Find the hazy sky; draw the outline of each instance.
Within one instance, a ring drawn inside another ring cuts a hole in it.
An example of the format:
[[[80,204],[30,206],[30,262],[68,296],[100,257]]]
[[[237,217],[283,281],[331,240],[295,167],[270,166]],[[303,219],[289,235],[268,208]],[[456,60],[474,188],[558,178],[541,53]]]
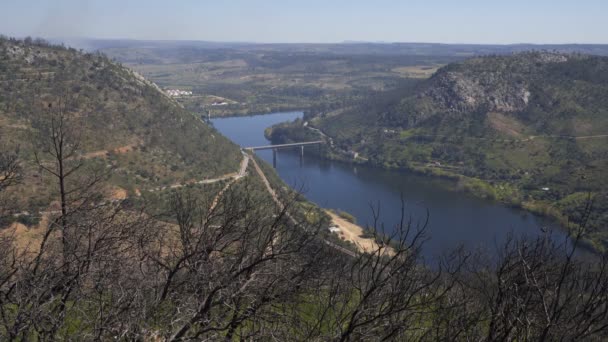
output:
[[[608,43],[608,0],[367,0],[162,0],[101,0],[97,1],[75,0],[0,0],[0,34],[12,36],[115,38],[269,42],[339,42],[347,40],[399,42],[489,43]]]

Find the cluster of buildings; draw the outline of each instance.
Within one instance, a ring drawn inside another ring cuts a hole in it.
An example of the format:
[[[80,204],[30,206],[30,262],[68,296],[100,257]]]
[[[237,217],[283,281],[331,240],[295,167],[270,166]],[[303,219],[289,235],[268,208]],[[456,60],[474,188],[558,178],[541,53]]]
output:
[[[190,96],[192,95],[192,91],[187,91],[176,89],[169,89],[165,91],[169,96],[173,97],[186,96]]]
[[[223,106],[228,105],[228,102],[223,101],[219,102],[221,101],[216,101],[211,104],[211,106]]]

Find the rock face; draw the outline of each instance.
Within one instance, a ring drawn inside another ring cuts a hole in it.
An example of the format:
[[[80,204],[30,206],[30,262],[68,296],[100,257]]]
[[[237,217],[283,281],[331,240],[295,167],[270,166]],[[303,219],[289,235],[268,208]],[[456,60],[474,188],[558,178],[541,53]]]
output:
[[[465,113],[479,110],[506,113],[523,111],[528,105],[531,97],[530,82],[540,70],[548,64],[565,62],[572,58],[583,58],[576,56],[562,54],[534,52],[536,53],[525,53],[509,56],[484,57],[471,59],[464,62],[447,66],[439,70],[421,89],[417,96],[417,101],[426,100],[426,103],[431,103],[434,111],[446,113]],[[423,119],[424,114],[417,110],[418,119]]]
[[[435,104],[439,105],[443,110],[461,112],[474,111],[482,107],[486,108],[490,111],[507,112],[522,111],[528,104],[530,92],[526,83],[519,83],[501,82],[501,75],[494,73],[484,73],[475,77],[469,75],[456,72],[447,72],[438,75],[435,77],[433,86],[424,92],[422,96],[427,96],[431,98]]]

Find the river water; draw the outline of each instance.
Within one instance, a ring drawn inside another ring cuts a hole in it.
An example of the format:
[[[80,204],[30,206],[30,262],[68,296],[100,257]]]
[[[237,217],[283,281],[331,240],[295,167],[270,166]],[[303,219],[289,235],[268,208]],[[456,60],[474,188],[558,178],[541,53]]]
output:
[[[365,226],[373,223],[372,206],[380,208],[380,218],[386,232],[390,233],[401,220],[401,197],[405,202],[405,214],[414,224],[426,222],[428,212],[427,238],[423,250],[425,256],[432,258],[462,245],[470,249],[480,249],[495,255],[498,246],[511,235],[532,237],[542,234],[542,230],[553,230],[554,239],[563,240],[565,235],[560,232],[556,224],[519,209],[510,208],[496,202],[480,199],[466,193],[448,190],[454,186],[447,181],[400,171],[390,171],[377,168],[324,160],[305,153],[315,147],[305,147],[304,162],[300,163],[299,147],[293,151],[280,150],[277,155],[277,172],[286,183],[297,189],[301,189],[307,198],[322,207],[343,210],[355,216],[358,224]],[[279,122],[291,121],[302,116],[300,111],[243,117],[220,118],[211,120],[216,129],[242,147],[270,144],[264,136],[264,129]],[[257,155],[272,165],[272,151],[257,151]]]

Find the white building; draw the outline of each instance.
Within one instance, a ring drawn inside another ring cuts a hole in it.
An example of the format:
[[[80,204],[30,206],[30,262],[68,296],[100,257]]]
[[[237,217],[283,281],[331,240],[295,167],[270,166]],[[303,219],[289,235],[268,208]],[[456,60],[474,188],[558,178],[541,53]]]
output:
[[[192,91],[187,91],[176,89],[169,89],[165,91],[169,96],[174,97],[186,96],[190,96],[192,95]]]

